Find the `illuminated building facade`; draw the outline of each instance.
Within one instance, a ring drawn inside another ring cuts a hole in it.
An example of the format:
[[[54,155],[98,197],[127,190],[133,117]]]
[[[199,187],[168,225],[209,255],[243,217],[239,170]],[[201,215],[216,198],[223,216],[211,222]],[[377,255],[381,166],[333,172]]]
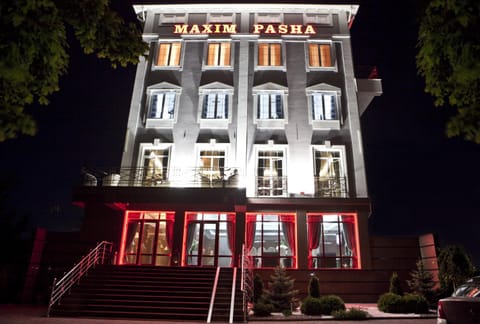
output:
[[[138,64],[126,132],[124,150],[120,168],[99,182],[93,181],[76,190],[74,200],[85,207],[84,233],[98,240],[109,239],[117,244],[117,264],[208,267],[212,266],[235,267],[243,250],[254,259],[254,267],[261,271],[280,266],[292,271],[373,269],[367,224],[370,211],[362,144],[360,117],[374,96],[381,94],[380,80],[355,78],[349,28],[358,9],[357,5],[215,4],[169,5],[139,4],[133,7],[144,25],[143,39],[150,45],[150,52]]]

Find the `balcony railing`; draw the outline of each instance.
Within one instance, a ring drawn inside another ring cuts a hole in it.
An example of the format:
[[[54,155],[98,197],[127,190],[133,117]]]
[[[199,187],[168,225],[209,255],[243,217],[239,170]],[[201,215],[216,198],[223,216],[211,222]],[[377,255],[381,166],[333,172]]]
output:
[[[210,168],[198,167],[148,168],[122,168],[108,172],[89,172],[84,169],[84,186],[112,186],[135,187],[159,187],[206,188],[223,187],[238,188],[240,185],[239,177],[240,169],[234,167]],[[347,177],[314,177],[315,190],[314,197],[327,198],[344,198],[348,197]],[[288,177],[268,176],[257,176],[255,179],[255,197],[288,197]]]
[[[122,168],[108,172],[92,172],[84,171],[84,186],[114,186],[145,187],[238,187],[238,180],[239,169],[234,167],[211,168],[199,167],[185,167],[162,168],[152,168],[141,167],[137,168]]]
[[[315,177],[315,196],[324,198],[333,197],[344,198],[348,197],[347,181],[346,177]]]

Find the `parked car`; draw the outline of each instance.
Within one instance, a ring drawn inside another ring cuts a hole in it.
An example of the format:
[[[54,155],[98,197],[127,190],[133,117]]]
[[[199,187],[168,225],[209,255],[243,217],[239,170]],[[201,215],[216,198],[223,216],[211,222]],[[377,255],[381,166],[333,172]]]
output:
[[[480,324],[480,276],[472,278],[457,288],[451,297],[439,300],[437,311],[437,324],[468,324],[475,323]]]

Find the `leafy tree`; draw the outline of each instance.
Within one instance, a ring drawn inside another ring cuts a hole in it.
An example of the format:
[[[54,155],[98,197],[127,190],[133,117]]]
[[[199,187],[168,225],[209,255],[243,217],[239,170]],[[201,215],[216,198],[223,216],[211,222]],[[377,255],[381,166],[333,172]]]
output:
[[[461,136],[466,139],[480,144],[480,60],[480,44],[479,40],[480,28],[480,2],[476,0],[431,0],[428,4],[420,24],[418,39],[419,51],[416,58],[416,62],[419,72],[425,79],[425,91],[433,95],[437,106],[450,106],[456,109],[456,114],[447,122],[447,133],[448,137]]]
[[[268,288],[265,292],[265,296],[266,300],[272,304],[274,311],[278,311],[281,312],[285,310],[290,310],[292,302],[298,291],[293,289],[294,287],[294,279],[291,279],[287,274],[284,268],[276,267],[273,275],[271,275],[269,283]]]
[[[432,289],[436,283],[433,280],[433,276],[430,272],[425,269],[424,264],[422,260],[418,260],[416,264],[416,269],[410,272],[411,280],[407,280],[407,284],[412,291],[417,294],[429,298],[432,294]]]
[[[391,276],[390,281],[389,292],[394,294],[401,295],[403,294],[398,274],[399,273],[393,272]]]
[[[440,288],[449,294],[455,290],[458,285],[462,283],[474,274],[475,269],[470,258],[462,247],[458,245],[450,245],[441,249],[438,255],[439,276],[440,284]]]
[[[34,104],[47,105],[49,95],[59,90],[59,80],[67,71],[69,56],[68,52],[67,31],[71,31],[80,44],[86,54],[94,54],[98,57],[108,59],[113,67],[125,66],[129,63],[137,64],[139,56],[144,54],[149,46],[141,40],[141,30],[133,23],[128,24],[114,11],[110,8],[109,0],[17,0],[17,1],[0,1],[0,74],[0,141],[16,138],[19,134],[32,135],[36,134],[36,122],[26,108]]]

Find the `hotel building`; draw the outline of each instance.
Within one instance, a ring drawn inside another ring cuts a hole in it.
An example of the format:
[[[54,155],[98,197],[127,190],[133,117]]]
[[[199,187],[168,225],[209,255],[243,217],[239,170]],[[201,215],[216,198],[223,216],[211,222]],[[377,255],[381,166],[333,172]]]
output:
[[[101,179],[87,173],[84,185],[74,190],[74,202],[84,207],[85,215],[81,236],[93,242],[106,240],[114,243],[117,265],[173,267],[239,267],[242,252],[252,260],[253,270],[265,276],[277,266],[286,268],[304,291],[312,271],[321,279],[323,292],[339,293],[345,300],[373,301],[383,290],[394,266],[385,271],[375,259],[367,225],[371,207],[368,195],[360,117],[374,97],[382,94],[381,81],[374,77],[356,77],[349,29],[358,10],[358,5],[254,4],[182,4],[176,5],[134,4],[134,10],[143,24],[143,40],[149,44],[149,51],[138,63],[126,131],[123,154],[120,166]],[[371,285],[360,286],[354,284],[368,281]],[[383,281],[380,287],[371,282]]]

